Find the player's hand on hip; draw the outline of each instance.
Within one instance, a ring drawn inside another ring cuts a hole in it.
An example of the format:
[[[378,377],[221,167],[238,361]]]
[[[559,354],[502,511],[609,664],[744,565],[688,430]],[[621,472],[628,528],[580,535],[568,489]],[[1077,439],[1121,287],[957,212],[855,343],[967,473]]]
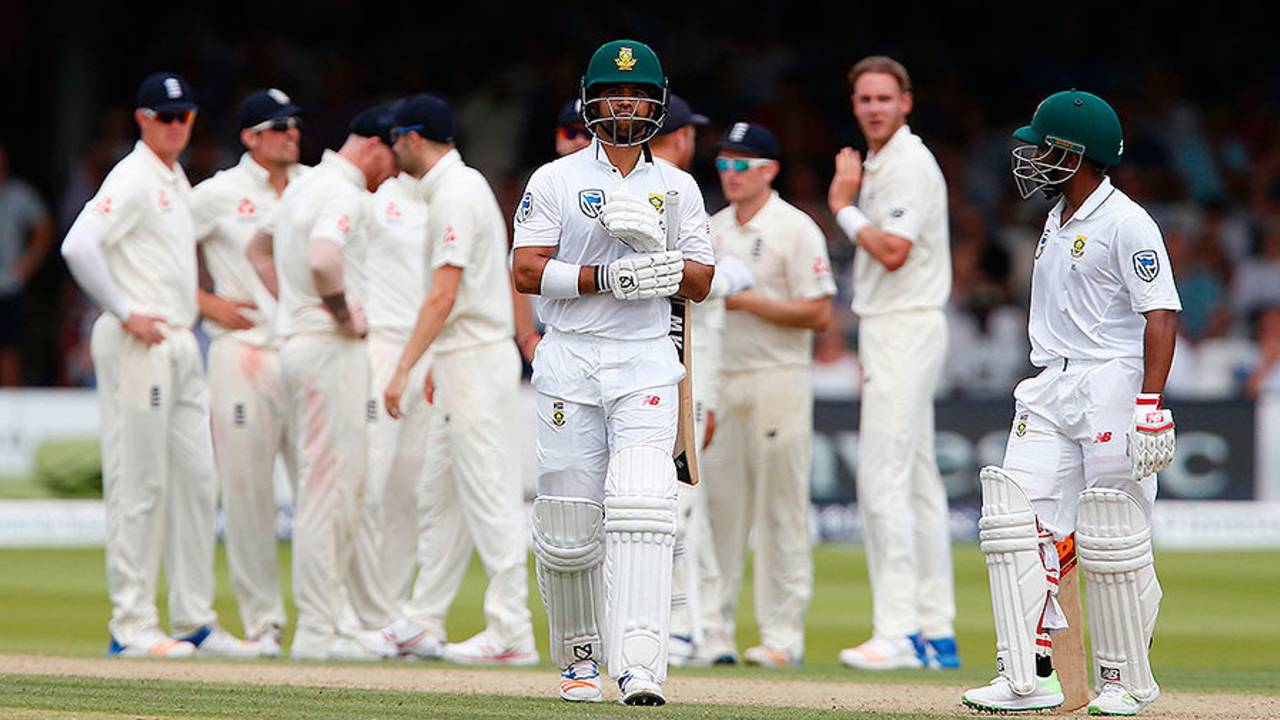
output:
[[[829,189],[828,198],[829,208],[833,214],[838,214],[840,210],[852,204],[857,197],[860,190],[863,169],[861,154],[848,146],[839,151],[835,157],[835,172]]]
[[[619,191],[611,194],[601,211],[600,219],[607,232],[625,243],[638,253],[648,253],[661,252],[666,249],[666,233],[661,224],[658,210],[647,201],[633,194]]]
[[[425,402],[429,405],[434,404],[434,394],[436,390],[436,386],[434,382],[433,373],[429,371],[425,376],[423,389]]]
[[[531,331],[517,339],[517,345],[519,350],[526,361],[532,362],[535,354],[536,348],[542,338],[541,334],[535,331]]]
[[[388,382],[383,392],[383,400],[384,406],[389,416],[398,420],[402,418],[401,401],[407,386],[408,374],[397,368]]]
[[[135,338],[147,345],[156,345],[164,342],[165,338],[161,328],[164,322],[164,317],[135,313],[130,313],[123,323],[124,329]]]
[[[1159,394],[1142,394],[1137,398],[1134,416],[1134,424],[1127,434],[1127,452],[1132,464],[1132,479],[1139,480],[1150,476],[1168,467],[1172,462],[1175,452],[1175,425],[1171,411],[1161,407],[1162,399]]]
[[[601,292],[611,292],[618,300],[641,300],[671,296],[677,292],[683,277],[684,260],[681,251],[674,250],[652,253],[627,255],[605,266],[598,275],[597,282]]]
[[[340,333],[352,338],[361,339],[367,337],[368,331],[367,319],[361,306],[355,305],[350,308],[350,311],[346,318],[339,322],[337,326]]]
[[[201,313],[208,319],[229,330],[246,330],[255,326],[255,322],[243,314],[241,310],[256,309],[256,305],[252,302],[233,300],[214,295],[210,295],[202,302]]]
[[[714,410],[707,410],[704,435],[702,442],[701,449],[706,450],[712,442],[716,431],[716,418]]]
[[[756,297],[755,293],[750,290],[743,290],[726,298],[725,305],[726,310],[737,311],[745,311],[750,312],[752,304]]]

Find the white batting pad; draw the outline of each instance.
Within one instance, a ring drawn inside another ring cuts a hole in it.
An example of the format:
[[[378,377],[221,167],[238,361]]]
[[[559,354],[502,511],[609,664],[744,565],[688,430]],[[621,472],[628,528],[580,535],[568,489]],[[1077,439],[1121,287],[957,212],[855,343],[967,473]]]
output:
[[[632,446],[620,450],[611,457],[606,477],[605,506],[607,627],[606,640],[610,674],[615,677],[630,669],[641,667],[654,674],[660,682],[666,678],[668,637],[670,622],[672,567],[677,505],[675,467],[669,452],[650,446]]]
[[[603,647],[600,627],[604,612],[604,591],[602,573],[604,554],[603,530],[604,522],[602,506],[596,502],[574,498],[543,496],[535,499],[533,505],[533,534],[538,586],[547,610],[552,660],[556,666],[563,669],[575,662],[588,659],[603,660]]]
[[[1149,523],[1140,505],[1126,493],[1112,489],[1092,488],[1080,493],[1076,535],[1079,563],[1085,574],[1089,621],[1098,689],[1106,682],[1118,683],[1140,700],[1150,697],[1158,689],[1149,664],[1148,654],[1162,592],[1155,574]]]
[[[1049,593],[1046,571],[1041,559],[1039,534],[1035,514],[1023,489],[1001,467],[987,466],[980,471],[982,506],[979,528],[980,547],[987,563],[997,641],[997,671],[1008,678],[1014,691],[1022,695],[1031,694],[1038,686],[1035,668],[1035,639]]]

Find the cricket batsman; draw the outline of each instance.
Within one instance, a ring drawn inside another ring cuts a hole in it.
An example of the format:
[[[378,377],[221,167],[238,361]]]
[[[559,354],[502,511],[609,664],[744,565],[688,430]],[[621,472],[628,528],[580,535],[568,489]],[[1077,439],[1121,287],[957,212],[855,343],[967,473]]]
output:
[[[537,451],[539,470],[533,512],[533,531],[539,588],[547,608],[553,661],[562,671],[559,696],[568,701],[600,701],[603,697],[598,666],[607,648],[610,675],[618,680],[623,704],[663,705],[671,602],[672,555],[676,521],[676,469],[672,458],[678,421],[678,384],[685,374],[670,337],[670,296],[678,294],[696,302],[707,296],[715,269],[701,193],[689,174],[654,160],[647,144],[662,125],[667,109],[668,83],[655,52],[635,40],[615,40],[600,47],[591,58],[581,82],[582,114],[593,139],[587,147],[536,170],[516,210],[513,267],[517,289],[539,296],[536,311],[548,330],[535,352],[533,383],[538,394]],[[668,206],[669,190],[676,193],[678,213]],[[675,239],[669,248],[667,222]]]

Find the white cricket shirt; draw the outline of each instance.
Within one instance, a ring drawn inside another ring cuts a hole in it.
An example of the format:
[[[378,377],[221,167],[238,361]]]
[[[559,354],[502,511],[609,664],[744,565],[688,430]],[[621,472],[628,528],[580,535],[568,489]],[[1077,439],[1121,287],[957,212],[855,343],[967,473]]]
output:
[[[701,192],[691,176],[672,165],[641,157],[636,167],[625,177],[614,167],[597,139],[586,148],[540,167],[531,177],[515,214],[514,247],[556,246],[555,259],[575,265],[604,265],[635,252],[622,241],[607,234],[598,216],[611,192],[622,191],[657,201],[664,199],[668,189],[680,193],[678,247],[686,259],[713,266],[714,258],[709,241],[709,229]],[[565,299],[537,298],[536,308],[541,322],[556,330],[623,340],[650,339],[665,336],[669,330],[670,304],[667,298],[627,301],[616,300],[610,292]]]
[[[432,346],[433,352],[440,354],[514,337],[513,311],[508,263],[508,238],[505,217],[488,183],[480,172],[466,165],[457,150],[452,150],[439,160],[418,184],[419,192],[427,204],[426,263],[429,272],[446,265],[462,268],[461,286],[444,327]]]
[[[1065,200],[1061,198],[1049,214],[1035,252],[1029,323],[1032,364],[1042,368],[1062,359],[1089,359],[1142,358],[1145,320],[1139,313],[1157,309],[1182,310],[1161,232],[1149,214],[1105,178],[1064,225],[1060,222]]]
[[[417,195],[417,179],[403,173],[384,181],[370,198],[369,229],[369,243],[365,261],[365,309],[371,333],[380,335],[402,344],[408,341],[426,293],[429,279],[425,271],[424,249],[427,229],[427,206]]]
[[[187,328],[194,323],[197,311],[197,274],[194,227],[189,204],[191,187],[180,165],[167,166],[140,140],[132,151],[110,171],[96,195],[85,205],[75,223],[85,223],[102,241],[103,253],[112,276],[129,312],[162,316],[168,325]]]
[[[337,153],[326,149],[320,164],[286,188],[270,224],[279,289],[276,330],[281,337],[310,332],[337,332],[336,322],[324,307],[313,280],[307,255],[310,240],[323,238],[339,243],[342,248],[345,290],[348,304],[363,304],[363,273],[368,241],[367,217],[369,198],[364,174],[358,167]]]
[[[902,311],[943,308],[951,294],[951,271],[946,182],[936,160],[920,139],[904,124],[880,150],[869,154],[863,166],[863,180],[857,205],[876,228],[911,241],[912,245],[904,264],[893,273],[867,252],[859,247],[855,255],[852,310],[862,317]]]
[[[253,302],[258,308],[241,310],[244,315],[256,324],[253,328],[231,332],[236,339],[257,346],[266,346],[273,341],[272,323],[275,316],[276,301],[262,283],[245,255],[245,248],[255,232],[275,210],[279,200],[274,187],[270,184],[268,171],[245,153],[237,165],[220,171],[194,188],[191,195],[191,207],[197,241],[203,253],[206,268],[213,281],[216,295],[232,300]],[[219,337],[230,332],[207,317],[204,321],[205,332],[211,337]],[[296,180],[303,168],[296,164],[289,172],[290,183]]]
[[[752,291],[762,297],[775,300],[810,300],[830,297],[836,293],[824,236],[821,230],[809,216],[774,193],[745,225],[738,225],[732,205],[715,214],[711,221],[713,244],[745,263],[752,271],[755,281]],[[736,372],[788,366],[809,366],[812,358],[812,329],[781,326],[744,311],[729,310],[725,313],[722,372]]]

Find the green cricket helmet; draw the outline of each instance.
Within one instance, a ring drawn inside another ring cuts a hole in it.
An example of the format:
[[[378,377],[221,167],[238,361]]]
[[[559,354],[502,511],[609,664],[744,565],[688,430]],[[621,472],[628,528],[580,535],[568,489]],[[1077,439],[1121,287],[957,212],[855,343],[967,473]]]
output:
[[[1024,200],[1040,188],[1051,194],[1056,194],[1062,184],[1077,171],[1085,159],[1107,166],[1114,166],[1120,162],[1123,151],[1123,137],[1120,121],[1115,111],[1104,99],[1090,93],[1073,89],[1056,93],[1043,100],[1036,110],[1030,124],[1015,130],[1013,137],[1027,144],[1013,149],[1013,175]]]
[[[657,56],[649,46],[639,41],[622,39],[606,43],[595,51],[581,80],[581,112],[586,126],[602,143],[624,147],[640,145],[648,141],[659,131],[667,114],[668,98],[668,82]],[[635,94],[604,93],[624,86],[633,87]]]

